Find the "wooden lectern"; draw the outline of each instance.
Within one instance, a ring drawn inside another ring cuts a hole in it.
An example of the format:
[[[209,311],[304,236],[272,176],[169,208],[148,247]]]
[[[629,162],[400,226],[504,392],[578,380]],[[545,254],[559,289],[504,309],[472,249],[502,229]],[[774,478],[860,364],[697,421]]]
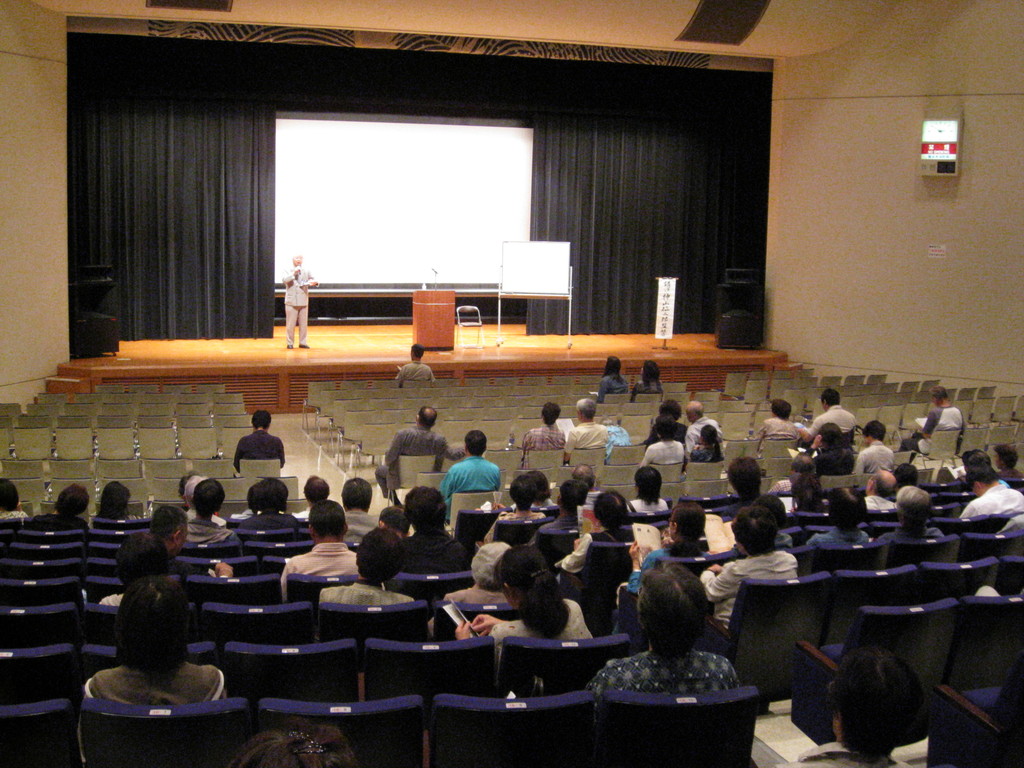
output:
[[[430,350],[450,350],[454,349],[455,327],[455,292],[448,290],[419,290],[413,292],[413,341]]]

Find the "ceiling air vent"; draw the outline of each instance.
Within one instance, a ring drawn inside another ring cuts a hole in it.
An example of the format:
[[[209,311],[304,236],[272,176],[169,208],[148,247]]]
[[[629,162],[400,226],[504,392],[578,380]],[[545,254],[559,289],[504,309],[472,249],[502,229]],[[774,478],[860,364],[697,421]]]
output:
[[[739,45],[743,42],[759,23],[771,0],[701,0],[688,25],[675,40],[686,42]]]
[[[147,0],[146,6],[152,8],[182,10],[190,10],[213,11],[227,12],[231,11],[233,0]]]

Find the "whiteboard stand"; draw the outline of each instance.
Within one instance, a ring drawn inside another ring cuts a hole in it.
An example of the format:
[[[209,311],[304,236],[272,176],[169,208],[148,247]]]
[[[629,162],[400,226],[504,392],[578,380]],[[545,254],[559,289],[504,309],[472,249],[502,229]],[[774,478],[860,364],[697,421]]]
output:
[[[568,299],[567,348],[572,349],[572,267],[570,263],[570,243],[550,241],[505,241],[502,245],[502,259],[498,292],[498,330],[497,347],[503,344],[501,325],[502,297],[533,299]]]

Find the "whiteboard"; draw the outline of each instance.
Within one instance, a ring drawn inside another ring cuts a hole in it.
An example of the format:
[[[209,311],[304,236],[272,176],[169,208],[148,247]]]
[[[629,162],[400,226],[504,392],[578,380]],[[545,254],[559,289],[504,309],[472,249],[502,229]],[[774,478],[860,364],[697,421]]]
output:
[[[502,280],[499,292],[506,294],[569,296],[571,292],[570,279],[570,243],[546,241],[505,241],[502,248]]]

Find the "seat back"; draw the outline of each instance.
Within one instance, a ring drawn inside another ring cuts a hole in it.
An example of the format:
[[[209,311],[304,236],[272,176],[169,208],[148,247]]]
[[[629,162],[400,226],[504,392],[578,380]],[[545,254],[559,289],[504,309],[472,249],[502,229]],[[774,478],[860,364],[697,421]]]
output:
[[[499,512],[495,510],[461,510],[457,509],[453,511],[455,516],[454,531],[454,538],[464,545],[467,552],[474,552],[478,541],[482,541],[491,527],[497,519]]]
[[[40,606],[12,607],[0,607],[0,645],[7,648],[33,648],[55,644],[68,643],[77,647],[81,645],[81,630],[77,605],[71,602]]]
[[[429,610],[426,601],[413,601],[393,605],[371,606],[325,603],[320,606],[319,618],[320,640],[325,641],[343,638],[354,638],[361,650],[368,637],[411,642],[423,642],[427,640],[427,625]]]
[[[87,680],[100,671],[118,666],[116,646],[112,645],[94,644],[88,643],[82,646],[81,653],[82,679]],[[216,665],[218,661],[216,646],[212,642],[204,641],[202,642],[192,642],[187,645],[188,654],[187,659],[190,663],[198,665]]]
[[[505,542],[512,546],[526,544],[532,541],[541,526],[552,521],[552,518],[539,518],[535,519],[515,520],[498,520],[495,524],[494,540]]]
[[[0,652],[0,705],[14,705],[52,699],[69,699],[76,708],[82,699],[82,681],[77,650],[69,642],[28,648],[15,648]]]
[[[505,602],[486,604],[459,602],[455,603],[465,618],[471,622],[478,614],[487,614],[506,621],[513,621],[519,618],[518,611]],[[444,609],[445,602],[435,603],[433,611],[434,631],[433,636],[435,640],[442,641],[454,640],[456,627],[453,620]]]
[[[423,698],[425,711],[429,714],[434,695],[445,693],[473,696],[494,696],[494,639],[487,637],[478,637],[467,640],[440,642],[410,643],[370,638],[365,643],[365,688],[367,700],[388,698],[407,695],[417,695]]]
[[[389,590],[410,596],[415,600],[422,600],[427,602],[432,608],[436,602],[440,601],[445,594],[473,586],[474,581],[472,571],[462,571],[444,574],[415,574],[399,572],[388,586]]]
[[[932,602],[946,597],[959,598],[975,594],[981,586],[994,587],[999,560],[993,556],[968,563],[941,563],[924,562],[918,568],[919,593],[921,602]]]
[[[636,766],[665,766],[677,764],[681,750],[685,750],[686,764],[710,768],[749,768],[759,701],[758,690],[750,685],[731,690],[693,695],[649,694],[612,690],[605,692],[598,707],[597,726],[597,764],[603,768],[632,768]],[[671,738],[652,738],[652,734],[671,734]],[[717,734],[716,738],[708,738],[708,734]]]
[[[588,692],[575,692],[560,695],[513,700],[470,697],[442,694],[435,696],[431,732],[431,752],[435,768],[475,768],[479,766],[519,766],[543,764],[563,768],[589,768],[593,763],[593,736],[594,696]]]
[[[207,602],[229,603],[234,605],[261,606],[275,605],[281,603],[280,578],[272,574],[255,576],[223,578],[207,576],[190,576],[186,581],[185,586],[189,601],[201,606]]]
[[[22,768],[80,768],[81,764],[76,729],[76,719],[72,703],[66,697],[16,705],[0,705],[0,765]]]
[[[933,562],[956,562],[961,540],[955,535],[949,535],[928,540],[916,541],[895,541],[889,542],[889,552],[887,564],[889,568],[907,564],[917,565],[924,561]]]
[[[838,570],[858,570],[875,571],[884,569],[888,554],[887,542],[870,542],[865,544],[821,544],[816,547],[812,561],[812,572],[832,572]]]
[[[86,699],[83,703],[80,718],[80,727],[82,750],[89,768],[133,768],[140,765],[149,768],[180,768],[183,764],[195,768],[224,768],[250,736],[250,721],[247,701],[240,698],[230,698],[219,701],[171,706],[129,705],[98,699]]]
[[[967,562],[991,556],[998,557],[1024,555],[1024,530],[1002,533],[986,533],[966,532],[961,535],[961,544],[958,556],[961,561]]]
[[[1024,646],[1024,595],[983,597],[970,595],[961,599],[952,647],[944,677],[945,683],[960,691],[1000,686],[1006,673]]]
[[[627,580],[632,569],[632,562],[629,555],[629,544],[614,542],[592,542],[587,551],[583,570],[581,575],[584,585],[581,595],[581,606],[587,626],[595,637],[610,634],[612,630],[612,612],[615,606],[615,597],[618,585]]]
[[[591,639],[567,640],[554,640],[524,637],[509,637],[503,641],[498,676],[498,694],[503,695],[514,690],[518,696],[529,696],[535,694],[535,681],[541,681],[543,695],[554,695],[583,689],[608,660],[626,656],[629,652],[629,636],[624,633]]]
[[[214,642],[220,649],[229,641],[270,645],[299,645],[313,642],[313,615],[311,603],[305,602],[292,602],[281,605],[236,605],[207,601],[202,607],[200,624],[203,637]]]
[[[230,642],[225,645],[221,656],[226,688],[231,693],[245,698],[255,707],[259,700],[267,697],[320,702],[342,702],[359,700],[358,667],[356,644],[351,638],[327,642],[291,645],[270,645]]]
[[[69,576],[60,578],[35,580],[6,579],[0,578],[0,606],[39,606],[72,601],[81,610],[83,602],[81,580],[77,577]]]
[[[264,698],[258,704],[258,727],[262,730],[289,730],[296,718],[334,725],[344,733],[360,768],[422,768],[424,763],[423,740],[424,719],[422,699],[418,696],[405,696],[384,700],[356,702],[353,698],[342,704],[296,701],[274,698]]]
[[[747,579],[741,584],[730,620],[729,631],[735,645],[733,663],[741,681],[757,687],[763,700],[772,701],[789,698],[792,680],[792,650],[797,640],[815,642],[820,636],[824,622],[829,574],[821,573],[794,579],[776,580]]]
[[[830,585],[826,619],[820,645],[842,644],[861,607],[865,605],[908,605],[917,601],[916,568],[910,564],[894,568],[875,571],[853,570],[839,570],[834,573]]]

